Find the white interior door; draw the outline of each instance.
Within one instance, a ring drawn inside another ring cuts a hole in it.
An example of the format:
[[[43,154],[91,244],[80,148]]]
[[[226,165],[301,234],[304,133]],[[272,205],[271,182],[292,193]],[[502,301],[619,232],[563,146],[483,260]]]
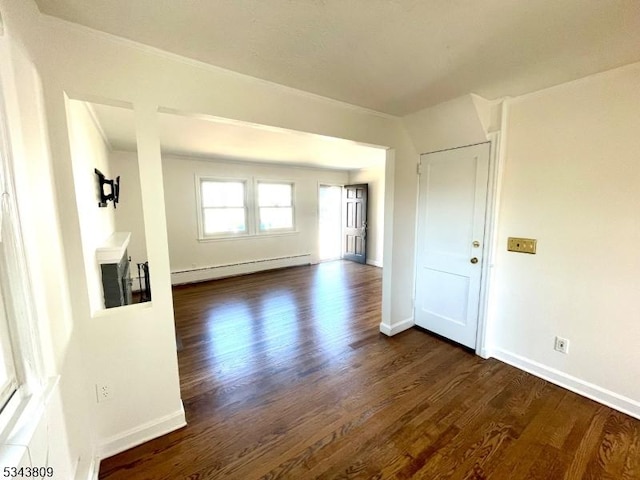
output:
[[[419,188],[415,317],[415,323],[420,326],[468,347],[475,348],[477,329],[484,246],[485,217],[487,197],[490,143],[422,155]]]

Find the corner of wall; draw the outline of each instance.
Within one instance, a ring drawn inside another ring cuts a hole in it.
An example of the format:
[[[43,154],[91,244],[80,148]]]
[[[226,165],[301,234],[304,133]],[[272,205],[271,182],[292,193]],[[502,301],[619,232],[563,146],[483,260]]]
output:
[[[492,100],[488,100],[476,94],[471,93],[470,96],[475,107],[478,120],[481,124],[486,136],[488,138],[490,134],[500,131],[503,99]]]
[[[426,153],[485,142],[487,138],[483,121],[489,125],[491,116],[486,101],[480,97],[474,101],[474,95],[468,94],[419,111],[406,116],[402,120],[418,153]],[[477,106],[480,105],[480,113]]]
[[[379,328],[380,332],[390,337],[402,332],[414,326],[415,322],[413,316],[398,322],[391,325],[383,322],[381,322]]]

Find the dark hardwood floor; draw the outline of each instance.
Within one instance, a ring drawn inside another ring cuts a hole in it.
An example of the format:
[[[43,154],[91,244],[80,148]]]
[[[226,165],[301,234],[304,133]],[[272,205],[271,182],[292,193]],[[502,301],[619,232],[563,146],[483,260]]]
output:
[[[391,338],[379,334],[381,285],[381,269],[344,262],[332,262],[174,288],[177,331],[184,347],[179,353],[182,393],[189,426],[101,462],[100,479],[312,479],[356,478],[493,479],[640,479],[640,422],[495,360],[485,361],[463,349],[414,328]]]

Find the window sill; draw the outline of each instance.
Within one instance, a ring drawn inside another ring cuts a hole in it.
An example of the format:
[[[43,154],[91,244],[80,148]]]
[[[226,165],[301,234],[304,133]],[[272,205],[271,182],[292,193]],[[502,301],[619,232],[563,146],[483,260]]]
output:
[[[219,237],[201,237],[196,240],[203,243],[212,242],[216,242],[234,240],[232,241],[250,239],[255,239],[269,237],[277,237],[295,235],[300,234],[299,230],[286,230],[288,231],[269,232],[250,234],[234,235]]]
[[[15,403],[9,412],[6,407],[2,414],[8,416],[4,420],[0,443],[0,463],[4,466],[19,466],[15,463],[20,461],[31,446],[32,440],[41,425],[41,421],[44,417],[46,409],[52,394],[60,377],[51,377],[40,390],[27,397],[18,390],[7,406],[8,408],[15,399]]]

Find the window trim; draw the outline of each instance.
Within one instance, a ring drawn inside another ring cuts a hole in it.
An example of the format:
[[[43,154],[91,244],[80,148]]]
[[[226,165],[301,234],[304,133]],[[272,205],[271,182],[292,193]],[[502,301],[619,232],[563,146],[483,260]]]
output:
[[[31,283],[31,275],[25,250],[16,193],[13,165],[14,160],[3,88],[0,81],[0,238],[3,244],[0,256],[0,278],[5,316],[4,321],[9,333],[9,342],[13,363],[15,387],[0,406],[0,438],[4,438],[13,424],[21,417],[24,405],[42,393],[45,386],[45,372],[40,332]]]
[[[282,179],[247,177],[226,177],[211,175],[204,175],[196,173],[194,177],[196,204],[197,242],[212,242],[236,239],[252,239],[273,236],[282,236],[298,234],[296,216],[296,182],[292,180]],[[223,182],[232,182],[243,183],[245,188],[245,223],[247,228],[245,232],[233,232],[210,235],[204,235],[204,208],[202,204],[202,181]],[[258,200],[258,187],[259,183],[282,184],[291,185],[291,207],[286,207],[292,209],[292,228],[260,230],[260,208]]]
[[[255,235],[260,236],[271,235],[297,231],[296,218],[296,195],[295,182],[286,180],[260,179],[255,179],[254,184],[255,228]],[[291,188],[291,202],[290,206],[284,207],[275,206],[271,207],[261,207],[259,200],[259,184],[289,185]],[[292,222],[292,227],[266,229],[261,229],[261,220],[260,209],[263,208],[291,208]]]
[[[16,348],[14,343],[6,307],[3,294],[0,288],[0,333],[3,335],[0,341],[3,354],[0,355],[0,359],[4,364],[8,374],[8,380],[4,385],[0,385],[0,412],[8,404],[20,386],[18,371],[16,364]]]
[[[249,183],[247,179],[240,178],[216,177],[200,175],[195,175],[196,189],[197,220],[198,228],[198,240],[203,241],[222,239],[226,239],[250,236],[251,224],[249,202],[250,199],[248,189]],[[233,183],[242,183],[244,187],[244,202],[245,232],[222,232],[214,234],[205,234],[204,215],[205,208],[230,208],[228,207],[204,207],[202,200],[202,186],[204,182]]]

